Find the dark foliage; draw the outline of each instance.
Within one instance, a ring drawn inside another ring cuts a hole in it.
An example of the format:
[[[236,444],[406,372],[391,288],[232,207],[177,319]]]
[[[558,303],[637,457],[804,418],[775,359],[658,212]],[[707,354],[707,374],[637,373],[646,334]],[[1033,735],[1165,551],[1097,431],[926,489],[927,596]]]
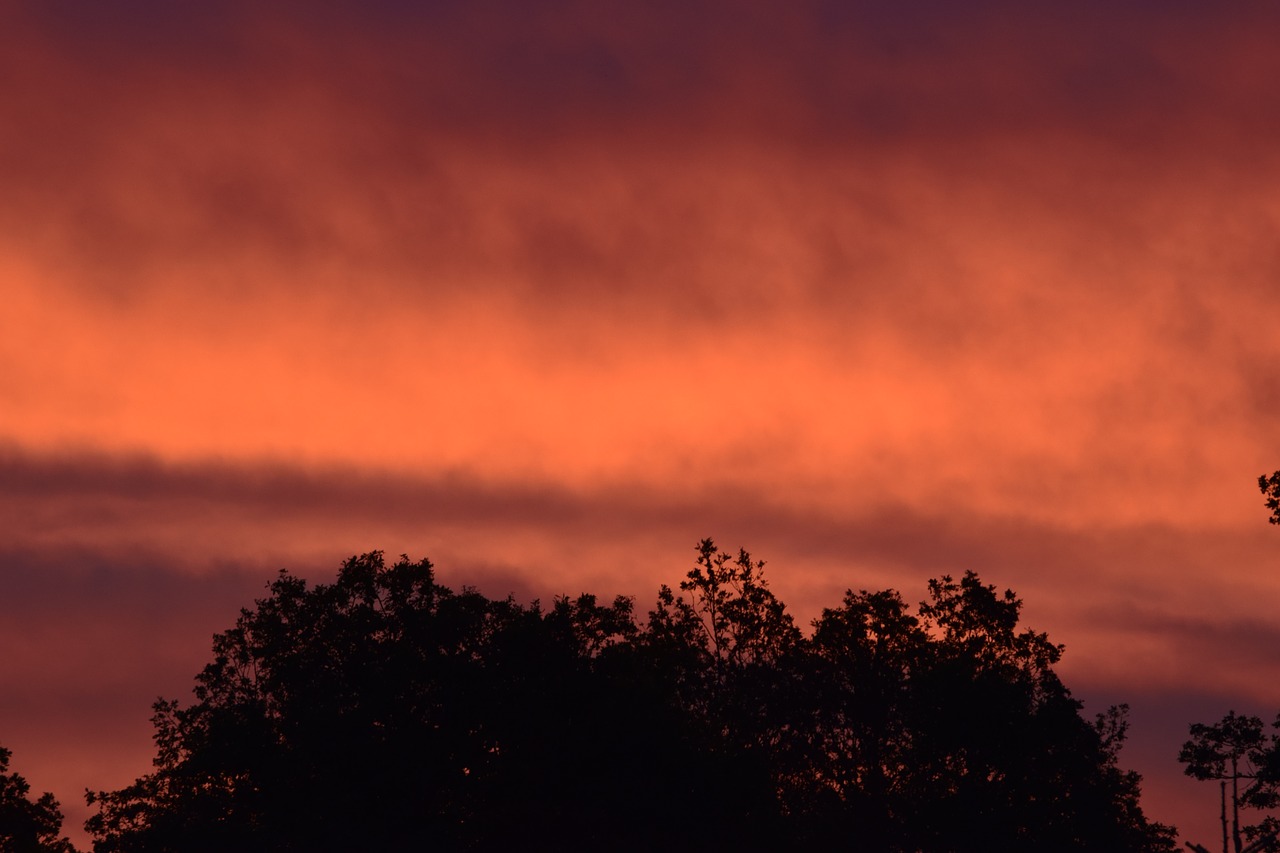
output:
[[[386,564],[379,552],[350,559],[334,584],[311,587],[286,573],[214,643],[214,660],[198,677],[194,704],[156,703],[156,771],[123,790],[89,795],[99,812],[88,822],[97,852],[436,849],[778,850],[820,846],[881,851],[1170,851],[1171,831],[1145,820],[1138,805],[1138,778],[1115,764],[1125,730],[1122,708],[1089,723],[1051,668],[1062,651],[1044,636],[1018,627],[1020,602],[969,575],[932,581],[929,600],[912,611],[896,592],[851,593],[804,638],[748,554],[726,555],[707,540],[678,592],[664,586],[647,621],[637,621],[630,599],[559,598],[547,609],[438,585],[429,562]]]
[[[62,816],[57,803],[51,794],[46,793],[34,800],[30,799],[30,786],[23,777],[15,772],[9,772],[10,751],[0,747],[0,850],[4,853],[75,853],[68,839],[61,837]]]
[[[1244,840],[1275,836],[1280,827],[1275,818],[1264,814],[1258,824],[1241,823],[1240,809],[1264,811],[1280,806],[1280,738],[1273,734],[1267,734],[1261,718],[1229,711],[1218,724],[1191,724],[1190,738],[1183,746],[1179,755],[1185,774],[1197,779],[1223,782],[1223,838],[1229,833],[1234,850],[1240,851],[1244,845]]]
[[[1280,524],[1280,471],[1276,471],[1269,476],[1265,475],[1259,476],[1258,483],[1261,492],[1266,498],[1265,505],[1271,514],[1269,520],[1270,524]]]

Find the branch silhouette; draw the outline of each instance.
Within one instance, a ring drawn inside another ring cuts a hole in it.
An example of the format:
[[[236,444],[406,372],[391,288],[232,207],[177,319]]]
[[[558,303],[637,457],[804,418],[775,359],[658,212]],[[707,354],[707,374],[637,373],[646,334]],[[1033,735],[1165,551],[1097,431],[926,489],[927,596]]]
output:
[[[28,782],[18,773],[8,771],[12,753],[0,746],[0,851],[7,853],[76,853],[69,840],[61,835],[62,815],[53,794],[45,793],[33,800]]]

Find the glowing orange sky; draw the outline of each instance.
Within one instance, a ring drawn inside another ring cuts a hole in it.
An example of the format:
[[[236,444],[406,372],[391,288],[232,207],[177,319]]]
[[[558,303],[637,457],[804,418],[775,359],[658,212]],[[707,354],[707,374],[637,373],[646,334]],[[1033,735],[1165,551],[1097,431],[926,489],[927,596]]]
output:
[[[1225,703],[1269,716],[1280,703],[1277,642],[1275,548],[1253,479],[1280,466],[1273,422],[1280,382],[1276,297],[1280,107],[1274,11],[1201,10],[1186,4],[1040,6],[995,2],[881,12],[866,4],[693,4],[663,11],[586,3],[533,12],[522,4],[372,4],[327,12],[221,3],[195,12],[134,0],[107,12],[74,2],[19,4],[0,13],[0,288],[0,567],[18,603],[2,633],[0,740],[35,784],[53,788],[78,821],[80,788],[121,785],[146,767],[146,702],[185,690],[208,644],[280,565],[320,578],[348,554],[376,548],[435,559],[446,581],[529,596],[588,590],[648,597],[682,574],[698,537],[745,546],[770,563],[776,588],[807,619],[849,587],[895,586],[916,597],[928,576],[971,569],[1024,595],[1029,622],[1067,646],[1066,681],[1091,701],[1129,701],[1157,727],[1137,749],[1156,819],[1175,821],[1200,792],[1177,784],[1178,728]]]

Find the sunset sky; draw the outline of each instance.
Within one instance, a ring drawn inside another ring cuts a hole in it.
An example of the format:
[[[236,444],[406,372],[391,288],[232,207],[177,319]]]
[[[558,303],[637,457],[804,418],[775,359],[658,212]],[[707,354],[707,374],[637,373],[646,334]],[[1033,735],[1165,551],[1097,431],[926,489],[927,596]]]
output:
[[[1215,720],[1231,708],[1273,719],[1280,706],[1280,529],[1271,527],[1255,479],[1280,467],[1280,5],[1000,0],[875,3],[838,0],[219,2],[20,0],[0,5],[0,738],[33,786],[57,794],[78,842],[83,788],[118,788],[150,768],[150,703],[159,695],[186,699],[214,632],[228,627],[281,567],[323,582],[347,556],[376,549],[432,559],[444,583],[525,599],[585,591],[635,595],[640,611],[690,567],[700,537],[766,560],[773,587],[805,624],[848,589],[893,587],[920,601],[929,577],[971,569],[1024,597],[1026,622],[1067,647],[1060,673],[1091,713],[1127,701],[1135,724],[1123,762],[1146,775],[1146,811],[1205,844],[1216,837],[1217,789],[1182,778],[1176,756],[1190,722]]]

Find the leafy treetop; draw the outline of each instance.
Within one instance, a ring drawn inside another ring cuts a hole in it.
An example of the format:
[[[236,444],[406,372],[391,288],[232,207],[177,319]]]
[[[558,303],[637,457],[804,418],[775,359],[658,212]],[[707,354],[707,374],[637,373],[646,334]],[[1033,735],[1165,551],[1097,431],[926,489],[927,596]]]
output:
[[[1125,728],[1123,707],[1088,722],[1053,670],[1062,648],[1019,626],[1021,601],[968,575],[931,582],[928,600],[913,609],[896,591],[846,593],[840,606],[825,611],[805,637],[766,583],[762,563],[704,540],[678,592],[665,585],[643,622],[629,598],[559,597],[547,608],[439,585],[429,561],[387,563],[379,551],[349,559],[333,583],[313,586],[284,572],[213,646],[213,661],[198,675],[194,703],[159,700],[155,706],[156,769],[124,789],[89,795],[98,812],[87,822],[98,853],[438,848],[443,849],[777,850],[829,845],[886,851],[1066,850],[1147,853],[1173,850],[1171,830],[1146,821],[1138,804],[1139,778],[1116,765]]]
[[[75,853],[70,841],[61,835],[62,815],[52,794],[44,793],[33,801],[30,797],[30,785],[20,774],[8,771],[12,752],[0,746],[0,851],[7,853]]]

